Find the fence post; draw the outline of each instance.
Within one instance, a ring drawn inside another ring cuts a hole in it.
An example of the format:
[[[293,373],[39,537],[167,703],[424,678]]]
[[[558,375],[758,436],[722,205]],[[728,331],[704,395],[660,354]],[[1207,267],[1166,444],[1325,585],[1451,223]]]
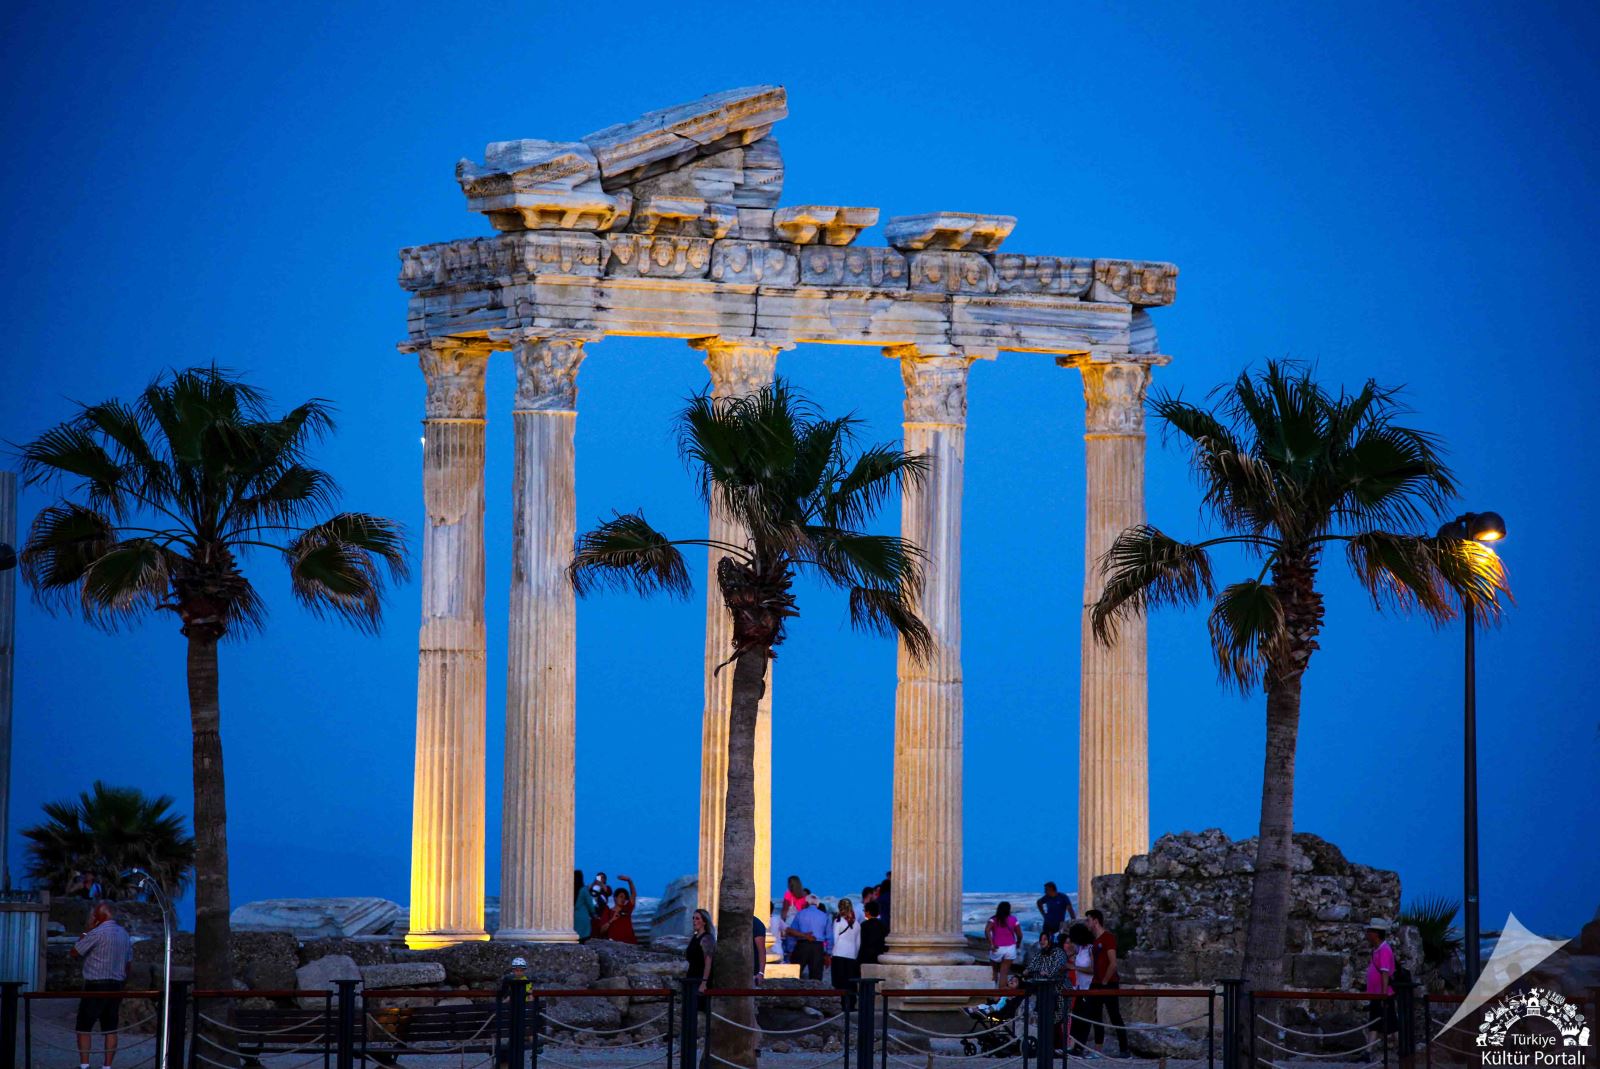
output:
[[[16,1053],[18,1034],[17,1024],[21,1001],[20,994],[23,981],[6,981],[0,984],[0,1069],[16,1069]]]
[[[1056,985],[1054,981],[1048,980],[1030,981],[1037,1008],[1038,1047],[1037,1066],[1041,1069],[1053,1069],[1054,1062],[1055,1040]]]
[[[1394,984],[1395,998],[1397,1003],[1399,1036],[1399,1064],[1407,1069],[1412,1065],[1416,1043],[1415,996],[1415,983],[1409,980],[1403,980]]]
[[[522,1069],[526,1065],[527,1009],[527,984],[507,979],[502,982],[502,989],[507,1001],[506,1025],[507,1029],[507,1062],[510,1069]]]
[[[175,980],[169,986],[171,1005],[168,1015],[168,1031],[164,1041],[161,1064],[166,1069],[180,1069],[184,1065],[185,1027],[191,981]]]
[[[1238,1069],[1240,1052],[1239,1047],[1239,1025],[1240,997],[1243,980],[1239,979],[1224,979],[1220,981],[1223,988],[1223,1069]]]
[[[1214,986],[1209,991],[1207,999],[1207,1021],[1208,1025],[1207,1038],[1207,1063],[1208,1069],[1215,1069],[1216,1060],[1215,1041],[1216,1019],[1215,1011],[1216,1005],[1216,990]]]
[[[539,1052],[542,1040],[544,1019],[543,1006],[543,999],[536,996],[531,1000],[531,1014],[527,1045],[531,1063],[531,1069],[538,1069]]]
[[[680,982],[682,986],[682,1007],[681,1030],[680,1069],[695,1069],[695,1061],[698,1045],[697,1037],[699,1006],[699,987],[702,979],[698,977],[685,977]]]
[[[337,980],[338,1024],[336,1046],[336,1069],[353,1069],[356,1028],[356,986],[359,981],[351,980]]]
[[[873,1069],[876,1001],[875,987],[879,978],[859,978],[854,981],[857,997],[857,1032],[856,1069]]]

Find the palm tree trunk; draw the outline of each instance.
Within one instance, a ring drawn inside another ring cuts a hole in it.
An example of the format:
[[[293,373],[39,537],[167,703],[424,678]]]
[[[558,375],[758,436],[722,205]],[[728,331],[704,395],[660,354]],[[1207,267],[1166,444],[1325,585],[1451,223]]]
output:
[[[765,692],[768,651],[758,646],[744,649],[734,663],[728,739],[727,781],[717,937],[710,986],[714,988],[750,988],[755,972],[753,940],[755,806],[754,774],[755,735],[759,704]],[[716,1012],[740,1024],[742,1028],[720,1023],[712,1028],[710,1049],[717,1057],[735,1065],[754,1067],[756,1058],[755,1020],[754,999],[736,997],[717,1004]]]
[[[196,850],[195,984],[198,989],[231,990],[233,985],[231,947],[225,789],[220,724],[218,638],[210,627],[192,625],[185,629],[188,636],[187,675],[193,742],[194,827]]]
[[[1281,988],[1291,884],[1290,857],[1292,843],[1295,766],[1302,674],[1296,671],[1286,680],[1267,683],[1267,726],[1260,822],[1243,970],[1249,990]]]

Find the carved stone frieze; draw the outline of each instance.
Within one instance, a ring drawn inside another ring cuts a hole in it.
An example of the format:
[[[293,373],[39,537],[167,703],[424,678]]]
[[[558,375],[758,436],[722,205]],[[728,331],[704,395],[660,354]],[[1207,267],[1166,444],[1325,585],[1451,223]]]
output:
[[[1074,259],[1006,253],[993,254],[998,293],[1036,293],[1057,294],[1065,296],[1083,296],[1088,292],[1094,279],[1094,261],[1086,259]]]
[[[879,214],[878,208],[808,205],[782,208],[775,211],[772,224],[784,240],[799,245],[819,243],[830,246],[843,246],[851,244],[861,231],[876,224]]]
[[[938,424],[964,426],[966,421],[968,371],[973,360],[966,353],[958,352],[947,355],[929,355],[914,345],[886,348],[885,355],[899,360],[905,389],[904,406],[904,421],[908,424]]]
[[[712,244],[709,238],[684,236],[652,236],[640,234],[613,234],[606,237],[609,253],[606,274],[614,276],[702,278],[709,272]]]
[[[402,288],[413,291],[449,286],[482,284],[523,274],[545,273],[597,277],[604,273],[605,245],[601,238],[586,233],[553,231],[523,231],[492,238],[467,239],[400,250]]]
[[[606,188],[613,188],[670,166],[719,149],[749,144],[761,138],[773,124],[787,115],[785,90],[778,86],[758,86],[718,92],[689,103],[650,112],[633,121],[610,126],[582,137],[594,153]]]
[[[903,251],[930,249],[964,250],[974,252],[990,252],[997,249],[1015,226],[1016,218],[1008,216],[950,212],[937,212],[891,218],[885,226],[885,236],[890,245]]]
[[[795,286],[799,276],[799,262],[794,250],[771,244],[726,240],[717,242],[713,245],[709,277],[716,282],[762,284],[773,286]]]
[[[1167,263],[1101,259],[1094,262],[1094,282],[1090,295],[1094,301],[1114,301],[1143,306],[1158,306],[1171,304],[1175,298],[1177,266]]]
[[[901,254],[890,249],[873,247],[808,246],[800,251],[800,285],[816,286],[904,290],[907,286],[908,272],[906,260]]]
[[[912,252],[907,258],[909,266],[909,287],[916,291],[973,294],[990,294],[996,292],[995,270],[989,259],[977,253],[952,251],[929,251]]]
[[[709,203],[697,197],[677,196],[652,196],[636,203],[630,230],[640,234],[682,235],[718,239],[727,235],[737,222],[737,209],[728,204]]]
[[[417,353],[426,386],[425,419],[482,420],[486,414],[484,384],[490,346],[481,341],[444,337],[401,343],[400,351]]]

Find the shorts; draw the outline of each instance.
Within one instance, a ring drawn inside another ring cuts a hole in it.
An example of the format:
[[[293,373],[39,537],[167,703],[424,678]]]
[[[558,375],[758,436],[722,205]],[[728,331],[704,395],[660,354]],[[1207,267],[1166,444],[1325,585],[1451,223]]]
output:
[[[1396,1009],[1392,998],[1370,1000],[1368,1004],[1368,1029],[1385,1034],[1392,1034],[1398,1032],[1398,1025]]]
[[[117,1029],[121,998],[112,997],[80,999],[76,1016],[76,1032],[92,1032],[97,1021],[102,1032],[111,1032]],[[115,980],[90,980],[85,982],[84,990],[92,992],[107,991],[122,991],[125,987],[125,981]]]
[[[992,963],[1007,962],[1013,962],[1017,960],[1017,946],[1013,945],[992,947],[989,958]]]

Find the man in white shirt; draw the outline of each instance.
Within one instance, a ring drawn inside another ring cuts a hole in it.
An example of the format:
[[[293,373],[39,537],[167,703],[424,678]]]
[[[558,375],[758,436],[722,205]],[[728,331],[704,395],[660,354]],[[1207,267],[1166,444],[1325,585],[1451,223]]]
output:
[[[131,935],[116,921],[114,909],[110,902],[97,902],[91,914],[89,927],[70,952],[71,957],[83,959],[84,992],[120,992],[125,986],[128,965],[132,958]],[[121,998],[108,995],[80,998],[76,1019],[77,1045],[80,1057],[80,1069],[89,1069],[94,1025],[98,1022],[103,1036],[103,1066],[110,1068],[118,1045],[117,1027]]]

